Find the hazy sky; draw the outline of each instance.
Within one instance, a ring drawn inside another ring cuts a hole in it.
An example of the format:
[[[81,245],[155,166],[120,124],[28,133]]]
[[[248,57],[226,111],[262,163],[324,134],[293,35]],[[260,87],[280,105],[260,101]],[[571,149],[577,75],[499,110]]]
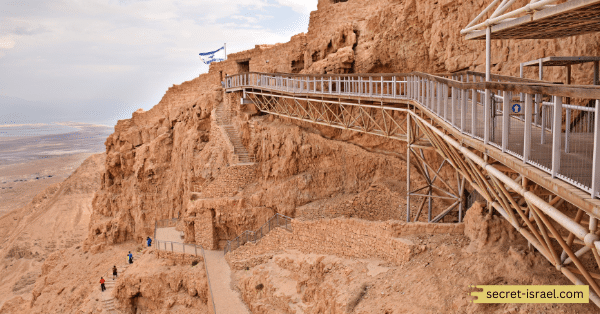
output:
[[[209,70],[199,58],[198,53],[215,50],[227,42],[227,53],[253,48],[255,44],[269,44],[288,41],[291,36],[307,30],[310,11],[316,10],[317,0],[76,0],[1,0],[0,5],[0,124],[78,120],[83,122],[114,123],[118,119],[131,117],[131,112],[139,108],[149,109],[158,102],[168,87],[193,78]]]

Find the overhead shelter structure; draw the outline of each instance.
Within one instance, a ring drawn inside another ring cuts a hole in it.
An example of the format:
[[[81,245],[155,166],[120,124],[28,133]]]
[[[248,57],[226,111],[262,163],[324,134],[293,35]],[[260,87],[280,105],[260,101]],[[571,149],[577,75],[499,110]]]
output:
[[[600,0],[572,0],[559,4],[560,0],[532,0],[529,4],[506,13],[517,0],[495,0],[460,32],[468,39],[483,40],[487,38],[487,30],[490,29],[490,39],[549,39],[573,36],[593,32],[597,32],[600,27]],[[481,22],[485,16],[489,16],[485,21]],[[496,10],[489,14],[495,6]]]
[[[486,73],[489,77],[491,57],[491,51],[490,40],[495,39],[550,39],[580,35],[600,30],[600,0],[572,0],[557,4],[561,0],[532,0],[525,6],[509,11],[516,0],[495,0],[460,32],[469,40],[486,40]],[[486,17],[488,18],[482,21]]]
[[[539,67],[539,80],[542,81],[543,79],[544,67],[565,67],[567,71],[566,80],[566,84],[570,85],[571,81],[572,65],[582,64],[591,62],[594,64],[593,77],[593,85],[600,85],[599,80],[600,57],[586,56],[578,56],[574,57],[568,56],[562,56],[560,57],[552,56],[520,63],[520,77],[522,78],[524,74],[524,67]]]

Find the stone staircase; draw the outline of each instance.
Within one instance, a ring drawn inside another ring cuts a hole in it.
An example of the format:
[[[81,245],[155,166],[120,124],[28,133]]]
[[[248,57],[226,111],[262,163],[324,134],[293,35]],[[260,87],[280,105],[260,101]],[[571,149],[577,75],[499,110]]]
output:
[[[217,124],[223,129],[225,134],[233,146],[235,159],[237,159],[237,164],[242,163],[246,164],[254,163],[254,156],[250,154],[243,144],[238,132],[234,126],[231,121],[231,112],[225,108],[226,107],[222,104],[217,107],[215,111],[216,119]]]
[[[112,267],[104,277],[106,290],[103,292],[101,292],[102,296],[103,310],[104,312],[112,314],[116,314],[120,313],[116,308],[115,304],[115,300],[112,294],[112,290],[114,289],[117,280],[113,280],[112,271]],[[117,279],[122,276],[131,264],[125,263],[117,267],[118,275]],[[146,249],[137,252],[133,255],[133,259],[134,263],[138,260],[140,256],[144,253]]]

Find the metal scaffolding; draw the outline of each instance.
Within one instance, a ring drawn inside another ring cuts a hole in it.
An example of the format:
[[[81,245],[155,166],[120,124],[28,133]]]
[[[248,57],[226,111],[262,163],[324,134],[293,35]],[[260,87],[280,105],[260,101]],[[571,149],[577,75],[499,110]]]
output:
[[[391,74],[301,75],[286,74],[244,73],[226,77],[224,84],[227,92],[241,92],[262,112],[316,124],[380,136],[406,143],[407,177],[406,221],[417,221],[427,204],[427,221],[441,221],[451,212],[460,221],[464,213],[467,194],[478,194],[494,209],[504,217],[542,254],[575,284],[589,284],[592,301],[600,306],[599,266],[600,232],[596,225],[600,215],[600,122],[600,88],[593,86],[565,86],[489,74],[486,82],[483,73],[464,72],[432,76],[424,73]],[[586,112],[585,127],[577,134],[568,134],[563,109]],[[562,103],[568,97],[583,98],[596,104],[593,108]],[[411,171],[415,171],[425,180],[425,185],[412,187]],[[576,215],[559,208],[564,201],[579,207]],[[547,111],[541,120],[535,119],[533,112],[538,105]],[[523,107],[524,113],[514,113],[510,108],[516,104]],[[421,198],[418,207],[410,206],[414,198]],[[429,153],[437,153],[441,158],[425,158]],[[568,142],[572,150],[564,150]],[[437,202],[434,210],[431,202]]]

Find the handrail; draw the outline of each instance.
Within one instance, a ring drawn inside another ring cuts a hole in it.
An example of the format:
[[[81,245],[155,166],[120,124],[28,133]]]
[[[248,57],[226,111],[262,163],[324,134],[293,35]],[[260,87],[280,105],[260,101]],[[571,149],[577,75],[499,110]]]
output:
[[[344,76],[345,77],[381,77],[404,76],[413,75],[419,72],[397,73],[357,73],[335,74],[300,74],[276,72],[271,73],[267,72],[262,72],[253,71],[249,72],[245,72],[236,74],[226,75],[225,79],[234,77],[243,74],[251,74],[268,75],[292,77],[316,77],[331,78]],[[546,81],[517,77],[495,74],[491,74],[491,80],[503,80],[513,82],[549,83]],[[454,72],[444,72],[433,74],[442,77],[442,76],[473,75],[480,77],[485,77],[485,73],[476,71],[464,70]]]
[[[566,109],[567,118],[574,117],[576,121],[582,118],[589,124],[585,132],[592,135],[599,127],[594,126],[600,105],[592,112],[579,106],[562,103],[562,97],[567,97],[578,101],[587,100],[600,103],[600,86],[568,86],[539,82],[468,82],[473,72],[466,71],[461,74],[450,74],[446,77],[419,72],[414,72],[409,75],[384,78],[384,74],[373,74],[366,78],[352,74],[341,74],[327,77],[319,75],[299,75],[291,76],[276,74],[243,73],[227,77],[225,82],[226,88],[247,88],[246,92],[253,93],[268,91],[284,92],[293,97],[313,95],[338,97],[341,95],[360,100],[366,98],[412,100],[420,104],[427,110],[448,122],[456,129],[488,145],[494,146],[550,174],[591,194],[592,198],[600,197],[600,167],[592,167],[600,161],[600,139],[577,143],[576,137],[570,141],[580,146],[573,151],[570,144],[562,148],[561,131],[566,139],[570,138],[570,131],[564,132],[563,113],[558,108]],[[549,161],[542,157],[532,155],[532,129],[517,130],[510,127],[512,118],[501,113],[511,113],[514,102],[526,109],[520,120],[525,125],[535,127],[533,132],[539,132],[539,127],[550,132],[543,131],[537,136],[541,136],[541,143],[544,156],[551,156],[553,160]],[[508,136],[514,132],[525,132],[525,139],[515,147],[514,139],[509,142]],[[570,160],[569,168],[561,168],[561,159]],[[585,160],[585,171],[577,172],[571,168],[576,164],[583,168]],[[549,107],[543,105],[549,95],[553,104]],[[497,97],[496,93],[510,96],[509,98]],[[513,100],[512,94],[518,95],[519,100]],[[562,156],[562,150],[570,155]],[[370,105],[358,104],[364,108]],[[268,107],[260,109],[269,112]]]
[[[247,230],[241,233],[234,239],[230,241],[228,240],[225,248],[224,249],[224,255],[238,248],[244,244],[248,242],[257,243],[255,242],[259,240],[272,230],[276,228],[281,227],[286,230],[292,231],[291,222],[292,218],[287,216],[277,213],[268,220],[268,221],[255,231],[251,231]]]
[[[508,76],[492,75],[491,79],[504,80],[508,82],[496,82],[492,81],[484,82],[465,82],[441,76],[438,74],[430,74],[419,72],[388,74],[390,73],[367,74],[317,74],[313,75],[303,74],[284,75],[272,73],[252,72],[239,73],[241,74],[230,75],[225,78],[225,89],[233,87],[227,85],[227,80],[250,74],[268,76],[273,78],[283,76],[291,78],[296,78],[300,77],[309,79],[314,78],[333,78],[376,77],[378,78],[399,76],[402,77],[414,76],[431,80],[446,84],[451,87],[463,89],[498,90],[522,93],[543,94],[551,94],[557,96],[577,98],[587,98],[600,99],[600,86],[590,85],[566,85],[543,81],[539,81]],[[441,74],[457,78],[463,75],[473,75],[480,76],[480,72],[467,71],[453,73]],[[247,84],[243,85],[237,84],[236,87],[251,86]],[[291,93],[299,93],[299,91],[290,90]]]
[[[191,253],[185,253],[185,246],[194,246],[194,256],[198,256],[198,252],[197,250],[199,247],[203,259],[203,263],[205,267],[205,271],[206,275],[213,308],[213,313],[217,314],[216,309],[214,302],[214,296],[213,294],[209,276],[206,260],[204,249],[201,244],[192,244],[184,243],[169,241],[156,240],[155,249],[162,250],[159,244],[163,243],[165,247],[164,251],[169,251],[166,244],[171,242],[171,252],[187,254],[193,254]],[[177,244],[181,245],[183,249],[182,252],[175,252],[173,244]]]

